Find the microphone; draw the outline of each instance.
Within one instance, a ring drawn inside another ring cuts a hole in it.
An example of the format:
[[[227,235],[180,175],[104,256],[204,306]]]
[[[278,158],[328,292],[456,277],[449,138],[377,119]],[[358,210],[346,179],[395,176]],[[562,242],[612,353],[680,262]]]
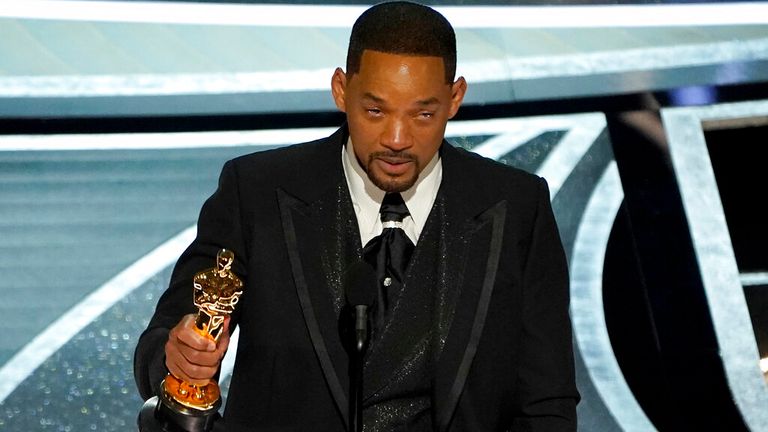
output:
[[[369,264],[364,261],[360,261],[355,263],[348,268],[345,289],[347,303],[353,308],[355,319],[355,348],[358,353],[362,353],[365,349],[368,336],[368,312],[375,300],[376,296],[376,272]]]
[[[364,354],[368,340],[368,311],[375,301],[377,293],[377,279],[375,270],[365,261],[360,261],[351,265],[347,270],[346,275],[345,292],[347,304],[354,309],[354,318],[355,340],[354,349],[350,351],[349,371],[350,375],[349,432],[362,432],[363,428],[362,406],[363,394],[362,374]]]

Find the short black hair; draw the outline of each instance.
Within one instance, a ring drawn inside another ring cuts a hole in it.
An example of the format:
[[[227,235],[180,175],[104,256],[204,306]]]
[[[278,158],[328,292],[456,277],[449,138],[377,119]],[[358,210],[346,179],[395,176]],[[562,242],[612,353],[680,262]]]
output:
[[[354,23],[350,38],[347,56],[346,72],[351,75],[359,72],[361,59],[365,49],[391,54],[441,57],[444,62],[446,83],[453,83],[456,71],[456,40],[453,28],[444,16],[430,7],[416,3],[404,1],[394,1],[377,4],[365,11]]]

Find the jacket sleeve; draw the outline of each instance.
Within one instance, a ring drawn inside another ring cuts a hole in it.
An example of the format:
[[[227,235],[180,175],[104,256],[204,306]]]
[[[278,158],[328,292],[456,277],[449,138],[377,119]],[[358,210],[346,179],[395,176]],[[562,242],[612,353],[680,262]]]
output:
[[[173,270],[169,287],[160,298],[147,328],[140,337],[134,355],[134,375],[141,396],[145,399],[158,394],[159,384],[167,373],[164,348],[169,332],[181,319],[184,315],[198,311],[193,302],[193,277],[198,272],[215,266],[217,252],[224,247],[235,252],[234,272],[247,284],[247,277],[244,264],[247,260],[243,233],[240,207],[241,199],[239,192],[236,164],[231,161],[226,163],[220,176],[218,188],[202,207],[198,221],[196,238],[180,257]],[[237,308],[232,317],[230,331],[234,330],[237,319]]]
[[[551,207],[548,188],[544,179],[539,179],[538,206],[532,231],[531,242],[523,273],[523,307],[520,361],[517,380],[517,411],[512,424],[512,431],[544,431],[563,432],[576,430],[576,405],[580,399],[575,384],[575,379],[571,327],[569,313],[569,280],[566,259]]]

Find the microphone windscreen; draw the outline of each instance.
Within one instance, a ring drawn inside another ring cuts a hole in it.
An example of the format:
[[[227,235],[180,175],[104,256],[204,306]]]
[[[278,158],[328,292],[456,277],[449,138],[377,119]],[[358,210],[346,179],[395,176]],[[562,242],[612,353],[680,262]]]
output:
[[[372,266],[364,261],[358,261],[350,266],[346,272],[345,292],[348,303],[353,306],[363,305],[370,306],[373,304],[376,297],[376,273]]]

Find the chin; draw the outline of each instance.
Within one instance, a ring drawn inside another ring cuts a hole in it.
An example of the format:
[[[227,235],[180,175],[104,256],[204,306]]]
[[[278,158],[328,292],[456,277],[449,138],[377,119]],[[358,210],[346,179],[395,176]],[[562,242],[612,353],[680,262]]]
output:
[[[388,193],[403,192],[411,188],[415,183],[418,177],[417,175],[413,175],[407,178],[400,177],[394,178],[383,176],[369,175],[369,179],[380,189]]]

